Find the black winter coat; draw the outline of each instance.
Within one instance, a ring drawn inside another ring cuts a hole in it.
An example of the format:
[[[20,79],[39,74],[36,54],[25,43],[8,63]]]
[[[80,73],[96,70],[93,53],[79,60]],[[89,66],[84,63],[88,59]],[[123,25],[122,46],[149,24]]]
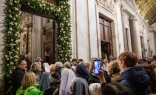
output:
[[[17,67],[16,67],[12,74],[11,78],[12,88],[12,92],[13,94],[11,95],[16,95],[16,92],[21,85],[22,80],[25,73],[25,70],[21,68]]]

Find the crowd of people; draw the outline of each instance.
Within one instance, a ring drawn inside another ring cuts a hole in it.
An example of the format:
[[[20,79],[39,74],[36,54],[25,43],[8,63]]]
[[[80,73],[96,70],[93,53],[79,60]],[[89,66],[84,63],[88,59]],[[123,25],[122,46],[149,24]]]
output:
[[[127,51],[120,54],[117,59],[112,57],[112,56],[108,59],[92,58],[90,62],[84,62],[83,59],[78,59],[78,60],[74,58],[71,62],[67,62],[63,63],[61,62],[57,62],[54,64],[50,64],[47,62],[42,62],[42,60],[40,57],[36,58],[35,63],[31,63],[28,59],[22,56],[23,57],[20,56],[17,67],[16,68],[13,72],[11,77],[12,87],[12,95],[151,95],[156,94],[156,55],[152,57],[147,58],[138,60],[137,56],[132,52]],[[94,63],[95,59],[100,61],[101,69],[99,70],[100,74],[95,74],[95,68]]]

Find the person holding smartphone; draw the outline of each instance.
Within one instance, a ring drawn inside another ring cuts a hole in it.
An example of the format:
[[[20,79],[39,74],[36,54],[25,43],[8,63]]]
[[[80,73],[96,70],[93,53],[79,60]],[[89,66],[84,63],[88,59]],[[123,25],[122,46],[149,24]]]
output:
[[[91,78],[97,79],[92,81],[94,82],[92,83],[98,83],[99,81],[100,80],[96,80],[98,79],[94,77],[98,77],[96,76],[100,74],[100,70],[102,70],[104,72],[104,76],[106,80],[106,81],[108,84],[111,80],[110,76],[109,76],[107,71],[101,69],[101,65],[102,61],[100,58],[92,58],[92,61],[89,67],[89,69],[91,73],[89,75],[88,79],[88,83],[90,83]]]

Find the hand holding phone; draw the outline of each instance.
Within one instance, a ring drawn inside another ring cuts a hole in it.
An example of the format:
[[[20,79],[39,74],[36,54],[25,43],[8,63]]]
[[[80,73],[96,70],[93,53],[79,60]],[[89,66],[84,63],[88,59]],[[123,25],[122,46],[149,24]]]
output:
[[[100,73],[101,65],[101,61],[99,60],[95,60],[94,63],[94,74],[99,75]]]

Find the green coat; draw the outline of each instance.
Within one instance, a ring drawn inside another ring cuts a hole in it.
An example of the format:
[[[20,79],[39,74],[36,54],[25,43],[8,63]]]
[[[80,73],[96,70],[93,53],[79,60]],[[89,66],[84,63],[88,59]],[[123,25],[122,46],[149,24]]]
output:
[[[43,95],[45,93],[43,92],[36,88],[38,87],[34,86],[31,86],[26,88],[26,87],[21,86],[16,92],[16,95],[22,95],[20,94],[25,95]]]

